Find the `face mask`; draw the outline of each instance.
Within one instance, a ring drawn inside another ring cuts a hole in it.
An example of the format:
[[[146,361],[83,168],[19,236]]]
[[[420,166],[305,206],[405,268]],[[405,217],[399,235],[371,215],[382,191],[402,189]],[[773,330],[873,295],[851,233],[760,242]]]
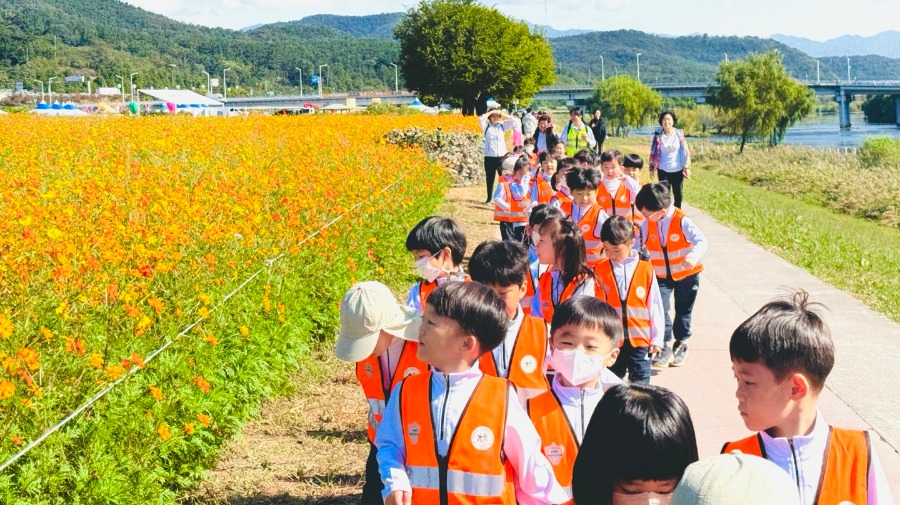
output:
[[[430,264],[430,259],[438,255],[436,254],[429,257],[423,257],[415,261],[414,265],[419,274],[423,278],[429,283],[433,282],[444,273],[449,273],[448,271],[442,268],[435,267]]]
[[[635,494],[628,494],[613,492],[612,495],[612,505],[670,505],[672,500],[672,494],[645,493]]]
[[[532,154],[534,151],[534,147],[530,145],[526,146],[525,147],[525,152],[529,154]]]
[[[612,353],[602,356],[590,356],[577,349],[567,350],[553,349],[550,360],[555,370],[561,374],[568,382],[575,386],[587,383],[596,379],[601,375],[602,371],[605,367],[604,362]]]

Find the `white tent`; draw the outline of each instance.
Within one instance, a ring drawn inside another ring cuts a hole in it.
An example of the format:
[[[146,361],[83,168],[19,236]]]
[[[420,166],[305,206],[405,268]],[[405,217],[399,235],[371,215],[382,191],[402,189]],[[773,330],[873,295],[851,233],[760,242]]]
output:
[[[193,106],[198,107],[221,107],[224,103],[188,90],[166,90],[144,89],[139,89],[137,92],[148,95],[160,101],[167,103],[173,103],[177,106],[182,105],[189,107]]]
[[[430,107],[424,104],[417,98],[409,105],[408,104],[408,108],[412,108],[428,114],[435,114],[439,111],[435,108]]]

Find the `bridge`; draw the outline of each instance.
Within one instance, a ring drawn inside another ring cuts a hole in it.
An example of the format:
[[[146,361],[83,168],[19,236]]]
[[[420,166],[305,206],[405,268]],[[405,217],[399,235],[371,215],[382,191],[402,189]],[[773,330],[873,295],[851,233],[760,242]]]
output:
[[[390,92],[375,92],[341,93],[328,94],[321,97],[317,95],[287,95],[244,97],[229,98],[221,100],[229,107],[242,108],[275,109],[296,108],[301,107],[306,103],[312,104],[318,107],[336,103],[343,103],[351,107],[355,106],[364,107],[374,103],[401,104],[409,104],[417,97],[413,92],[402,91],[398,93]]]
[[[840,128],[847,128],[851,126],[849,105],[855,95],[873,95],[877,94],[894,96],[897,115],[897,125],[900,126],[900,81],[862,81],[842,82],[838,81],[825,83],[819,82],[803,82],[819,96],[826,96],[833,97],[839,104]],[[708,99],[711,90],[717,89],[716,83],[673,83],[655,84],[647,83],[647,85],[658,92],[664,97],[674,97],[693,98],[699,103],[705,103]],[[535,100],[564,100],[569,104],[573,104],[577,101],[583,101],[591,96],[594,90],[592,86],[574,85],[572,86],[552,86],[543,89],[533,96]]]

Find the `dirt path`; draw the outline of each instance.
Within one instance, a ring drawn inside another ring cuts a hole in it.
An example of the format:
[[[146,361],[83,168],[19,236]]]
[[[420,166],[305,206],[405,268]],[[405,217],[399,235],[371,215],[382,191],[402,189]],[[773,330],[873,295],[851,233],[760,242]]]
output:
[[[188,500],[197,504],[264,505],[298,505],[302,504],[335,505],[354,504],[358,502],[368,448],[365,432],[366,404],[353,374],[352,366],[334,358],[330,348],[324,347],[314,353],[315,358],[302,366],[292,380],[294,393],[288,397],[273,399],[263,405],[257,420],[247,425],[240,436],[225,449],[217,465]],[[490,207],[483,203],[483,186],[450,189],[440,214],[450,216],[458,221],[466,233],[468,241],[468,255],[482,241],[492,238],[499,239],[499,229],[491,219]]]

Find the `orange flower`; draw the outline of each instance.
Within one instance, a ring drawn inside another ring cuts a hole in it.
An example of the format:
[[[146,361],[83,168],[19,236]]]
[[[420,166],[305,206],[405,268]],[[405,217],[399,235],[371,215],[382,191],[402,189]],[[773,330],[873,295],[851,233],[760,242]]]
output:
[[[15,393],[16,387],[14,383],[3,378],[0,382],[0,400],[5,400],[11,398]]]
[[[41,335],[43,336],[45,340],[51,340],[53,337],[52,331],[47,328],[43,326],[41,326],[40,331]]]
[[[26,347],[21,349],[17,352],[17,359],[25,364],[29,370],[34,371],[40,368],[40,361],[37,353],[34,349]]]
[[[140,267],[139,268],[140,275],[144,277],[150,277],[153,275],[153,271],[151,267],[149,265],[145,264]]]
[[[15,446],[20,446],[24,443],[23,442],[22,438],[17,435],[13,435],[9,438],[11,438],[11,440]]]
[[[200,413],[196,415],[196,417],[197,421],[205,427],[209,427],[211,423],[211,419],[208,415]]]
[[[162,441],[166,441],[171,438],[171,434],[170,429],[165,423],[162,423],[157,426],[156,432],[157,430],[158,435]]]
[[[195,426],[191,423],[185,422],[183,426],[184,426],[184,430],[187,435],[193,435],[195,431]]]
[[[127,305],[124,305],[124,309],[129,316],[135,318],[141,316],[142,313],[140,308],[135,306],[129,305],[125,304]]]
[[[193,381],[198,388],[204,393],[208,393],[211,389],[211,385],[203,378],[199,376],[193,377]]]
[[[102,368],[104,360],[102,355],[98,353],[91,353],[89,357],[89,363],[93,368],[98,369]]]
[[[217,338],[213,335],[211,334],[205,334],[203,338],[206,342],[212,346],[216,346],[218,342]]]
[[[148,304],[154,309],[156,314],[162,313],[164,309],[164,305],[163,301],[159,298],[154,297],[148,300]]]
[[[153,398],[157,400],[162,400],[163,398],[163,394],[161,388],[156,386],[149,386],[149,390]]]
[[[140,354],[136,353],[132,353],[130,357],[130,361],[136,366],[139,368],[144,368],[145,364],[143,357]]]
[[[12,334],[14,330],[14,326],[8,317],[4,314],[0,314],[0,339],[8,339]]]
[[[122,376],[125,371],[124,367],[120,365],[109,365],[104,368],[109,379],[115,380]]]
[[[66,342],[64,348],[68,352],[73,353],[79,356],[83,356],[86,352],[84,342],[79,339],[75,339],[71,337],[65,337]]]

